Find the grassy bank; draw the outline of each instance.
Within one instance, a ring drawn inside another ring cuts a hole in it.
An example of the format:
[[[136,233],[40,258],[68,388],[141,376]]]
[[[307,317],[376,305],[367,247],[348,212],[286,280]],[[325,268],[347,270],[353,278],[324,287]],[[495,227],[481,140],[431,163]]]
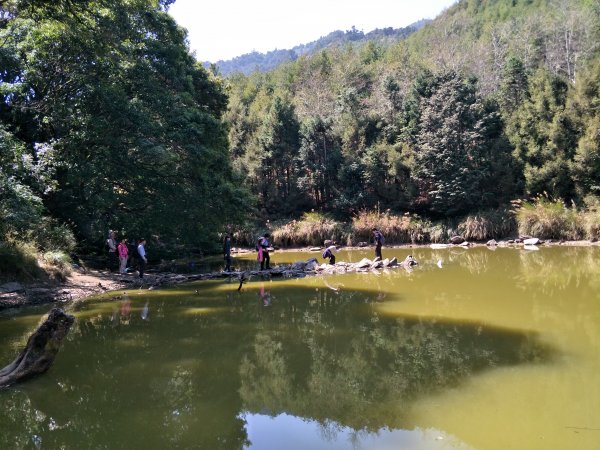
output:
[[[61,250],[41,251],[31,243],[8,239],[0,241],[0,283],[11,281],[25,281],[25,282],[51,279],[64,281],[71,271],[71,260],[68,254]]]
[[[526,235],[543,239],[566,240],[596,240],[600,238],[600,212],[597,208],[578,209],[566,206],[560,201],[539,198],[529,202],[515,202],[512,209],[504,208],[482,211],[457,219],[434,221],[412,214],[399,215],[388,212],[362,211],[354,217],[351,222],[338,222],[326,214],[314,213],[305,214],[300,220],[274,224],[269,227],[275,244],[282,247],[315,246],[322,246],[325,240],[331,240],[342,245],[352,246],[371,240],[371,230],[375,227],[382,231],[387,244],[423,244],[448,242],[452,236],[459,235],[470,241],[484,242],[491,239],[508,239]]]

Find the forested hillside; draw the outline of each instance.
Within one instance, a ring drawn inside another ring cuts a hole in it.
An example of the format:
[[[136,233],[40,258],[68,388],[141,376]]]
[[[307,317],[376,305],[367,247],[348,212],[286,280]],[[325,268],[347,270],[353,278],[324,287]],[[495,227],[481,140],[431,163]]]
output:
[[[406,39],[389,46],[370,41],[360,46],[332,48],[284,65],[267,74],[239,75],[229,78],[230,97],[227,115],[231,153],[235,170],[247,180],[265,218],[283,218],[314,208],[345,217],[365,208],[415,213],[438,219],[507,206],[512,199],[542,196],[583,206],[595,204],[600,193],[600,115],[599,2],[586,0],[462,0],[429,24]]]
[[[261,53],[256,51],[236,57],[230,60],[219,60],[214,65],[222,76],[227,76],[234,73],[240,73],[248,75],[255,71],[266,72],[273,70],[283,63],[294,61],[303,56],[311,56],[321,50],[340,46],[361,44],[368,41],[372,41],[384,45],[388,45],[406,37],[420,28],[429,21],[421,20],[407,27],[396,29],[392,28],[376,29],[366,33],[354,27],[350,30],[346,31],[337,30],[312,42],[295,46],[291,49],[270,51],[265,53]],[[211,62],[204,62],[205,67],[210,68]]]

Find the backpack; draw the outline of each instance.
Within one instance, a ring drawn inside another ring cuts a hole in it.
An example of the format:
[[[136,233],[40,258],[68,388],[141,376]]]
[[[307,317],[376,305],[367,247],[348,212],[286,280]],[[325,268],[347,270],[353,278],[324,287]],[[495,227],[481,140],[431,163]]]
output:
[[[329,248],[327,248],[323,251],[322,256],[324,258],[328,258],[330,256],[330,252]]]
[[[382,246],[385,242],[385,239],[383,235],[380,231],[377,231],[375,235],[375,239],[376,243],[380,243]]]
[[[262,240],[263,242],[263,237],[261,237],[263,236],[259,237],[255,246],[255,250],[257,251],[261,248]]]

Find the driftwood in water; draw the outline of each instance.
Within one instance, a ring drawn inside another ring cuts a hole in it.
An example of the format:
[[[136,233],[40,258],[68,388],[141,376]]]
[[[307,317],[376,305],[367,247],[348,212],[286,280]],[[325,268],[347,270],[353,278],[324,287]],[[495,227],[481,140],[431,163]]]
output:
[[[74,321],[74,317],[66,314],[60,308],[54,308],[49,314],[46,320],[29,338],[26,347],[12,363],[0,370],[0,387],[7,386],[26,378],[46,372],[50,368],[59,349],[62,341],[67,334]]]

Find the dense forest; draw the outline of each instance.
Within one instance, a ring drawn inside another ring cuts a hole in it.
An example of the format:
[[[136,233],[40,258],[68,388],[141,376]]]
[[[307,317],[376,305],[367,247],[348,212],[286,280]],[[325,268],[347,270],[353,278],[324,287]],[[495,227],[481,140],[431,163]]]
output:
[[[224,78],[195,60],[187,47],[186,34],[167,13],[172,0],[10,0],[0,3],[0,235],[5,253],[29,241],[39,249],[99,249],[109,228],[129,237],[152,236],[155,246],[214,249],[218,234],[230,227],[253,229],[278,220],[291,221],[312,210],[345,222],[367,210],[416,215],[439,221],[453,220],[484,211],[503,211],[516,199],[544,198],[581,209],[596,210],[600,193],[600,4],[595,0],[462,0],[406,39],[353,41],[304,54],[265,73],[233,74]]]
[[[234,169],[247,180],[258,201],[259,208],[266,216],[287,216],[315,208],[343,215],[379,206],[383,209],[413,212],[439,218],[462,215],[480,209],[497,208],[517,198],[543,195],[582,205],[600,194],[599,124],[600,78],[598,2],[575,0],[463,0],[407,39],[385,48],[371,41],[359,47],[334,48],[281,66],[269,73],[230,77],[229,109],[226,115]]]

